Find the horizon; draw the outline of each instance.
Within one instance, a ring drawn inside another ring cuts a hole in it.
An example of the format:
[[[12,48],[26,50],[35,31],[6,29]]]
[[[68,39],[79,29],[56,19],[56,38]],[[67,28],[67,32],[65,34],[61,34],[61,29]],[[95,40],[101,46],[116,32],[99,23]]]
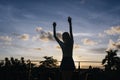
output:
[[[60,61],[62,57],[62,52],[59,46],[55,40],[54,40],[52,31],[53,29],[52,25],[54,21],[57,23],[56,30],[57,28],[58,37],[61,38],[61,36],[64,31],[68,31],[69,27],[67,19],[69,15],[72,19],[72,24],[74,40],[74,44],[73,55],[74,61],[80,61],[84,60],[91,61],[101,61],[103,60],[106,54],[106,50],[114,49],[118,49],[118,51],[120,47],[120,7],[119,3],[120,1],[104,0],[60,0],[62,1],[54,0],[50,0],[52,1],[46,0],[38,0],[40,1],[34,0],[36,1],[30,0],[13,1],[5,0],[0,0],[0,53],[0,60],[5,58],[6,57],[13,57],[18,58],[23,57],[26,59],[36,60],[41,60],[43,56],[52,56],[56,59]],[[118,52],[118,56],[120,56],[120,51],[119,51]]]
[[[81,70],[82,69],[88,69],[90,65],[92,68],[97,68],[104,69],[104,65],[100,64],[103,62],[99,61],[74,61],[76,69],[78,69],[80,65]],[[35,64],[36,67],[40,66],[40,61],[44,61],[44,59],[42,60],[33,60],[28,59],[28,60],[27,59],[24,60],[26,64],[27,62],[29,60],[30,60],[31,63]],[[57,61],[57,65],[60,66],[61,61]],[[4,62],[6,60],[0,60],[0,62]],[[21,60],[20,59],[12,57],[15,59]],[[7,57],[9,60],[11,59]]]

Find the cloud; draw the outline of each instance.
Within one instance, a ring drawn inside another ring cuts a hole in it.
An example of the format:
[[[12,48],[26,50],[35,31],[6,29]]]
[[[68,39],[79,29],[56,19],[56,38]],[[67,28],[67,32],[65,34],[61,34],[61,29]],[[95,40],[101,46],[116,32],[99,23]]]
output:
[[[29,40],[30,36],[29,34],[21,34],[14,32],[12,34],[13,38],[14,37],[21,40],[25,41]]]
[[[49,31],[46,31],[41,28],[42,27],[38,27],[37,26],[36,31],[40,34],[35,37],[34,35],[33,40],[41,39],[43,41],[54,41],[55,40],[53,36],[53,32]],[[63,38],[62,37],[62,34],[59,32],[57,33],[56,34],[59,39]]]
[[[115,45],[119,50],[120,48],[120,41],[118,42],[116,42]]]
[[[40,34],[39,38],[44,41],[53,41],[54,40],[52,32],[45,32]]]
[[[117,41],[120,41],[120,35],[119,38],[118,37]]]
[[[87,36],[88,37],[93,36],[93,34],[89,33],[73,33],[74,36]]]
[[[62,39],[62,32],[57,32],[56,34],[59,39]]]
[[[39,39],[39,35],[34,36],[32,37],[32,41],[35,41]]]
[[[74,44],[74,48],[73,46],[74,49],[79,49],[80,47],[80,45],[78,44]],[[58,49],[62,49],[61,48],[59,45],[55,47]]]
[[[9,41],[7,42],[12,41],[12,37],[6,36],[0,36],[0,40],[5,41]]]
[[[32,49],[40,51],[42,49],[40,48],[34,48]]]
[[[61,47],[60,46],[56,46],[57,49],[61,49]]]
[[[35,30],[38,32],[42,31],[42,28],[41,27],[37,27]]]
[[[19,36],[19,39],[26,41],[29,40],[29,34],[21,34],[23,35]]]
[[[78,44],[74,44],[74,49],[79,49],[80,47],[80,45]]]
[[[109,29],[104,31],[106,34],[111,35],[120,34],[120,26],[114,26]]]
[[[114,41],[110,39],[108,44],[108,48],[105,50],[108,51],[112,49],[113,50],[120,49],[120,41],[116,42],[114,42]]]
[[[98,37],[103,38],[106,36],[104,33],[100,33],[99,32]]]
[[[99,54],[103,53],[104,54],[106,50],[106,48],[102,47],[101,48],[97,48],[89,49],[87,50],[93,53]]]
[[[84,39],[82,39],[83,44],[86,45],[91,45],[92,46],[98,44],[98,43],[90,39],[86,38]]]

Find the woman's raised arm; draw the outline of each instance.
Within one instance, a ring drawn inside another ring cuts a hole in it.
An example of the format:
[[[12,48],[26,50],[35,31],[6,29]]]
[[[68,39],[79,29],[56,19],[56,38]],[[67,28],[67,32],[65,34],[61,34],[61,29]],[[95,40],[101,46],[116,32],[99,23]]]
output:
[[[60,41],[56,35],[56,22],[53,22],[53,34],[56,41],[60,44],[61,41]]]
[[[72,18],[70,17],[68,17],[69,27],[70,35],[73,40],[73,36],[72,27]]]

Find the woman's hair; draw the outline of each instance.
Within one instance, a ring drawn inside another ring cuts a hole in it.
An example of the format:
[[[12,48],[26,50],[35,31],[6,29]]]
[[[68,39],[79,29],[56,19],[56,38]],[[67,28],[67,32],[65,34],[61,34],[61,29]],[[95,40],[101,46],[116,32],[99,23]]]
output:
[[[70,36],[68,32],[64,32],[62,35],[62,38],[64,42],[69,42],[70,38]]]

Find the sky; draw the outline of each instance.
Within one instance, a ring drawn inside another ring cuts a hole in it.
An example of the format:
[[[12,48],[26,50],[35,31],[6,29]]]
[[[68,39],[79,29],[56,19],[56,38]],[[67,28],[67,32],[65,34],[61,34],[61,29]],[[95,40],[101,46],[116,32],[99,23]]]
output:
[[[12,57],[19,58],[22,56],[26,58],[24,59],[34,59],[41,60],[43,56],[52,56],[60,61],[62,57],[62,52],[58,44],[53,37],[53,25],[52,27],[53,22],[57,22],[57,36],[61,39],[62,32],[69,31],[69,25],[67,19],[69,15],[72,19],[72,24],[73,28],[74,42],[73,57],[75,61],[81,60],[94,61],[102,61],[106,54],[106,50],[114,49],[118,49],[119,50],[120,46],[120,1],[118,0],[0,0],[0,59],[4,59],[4,57]],[[118,54],[119,55],[120,55],[119,51]]]

